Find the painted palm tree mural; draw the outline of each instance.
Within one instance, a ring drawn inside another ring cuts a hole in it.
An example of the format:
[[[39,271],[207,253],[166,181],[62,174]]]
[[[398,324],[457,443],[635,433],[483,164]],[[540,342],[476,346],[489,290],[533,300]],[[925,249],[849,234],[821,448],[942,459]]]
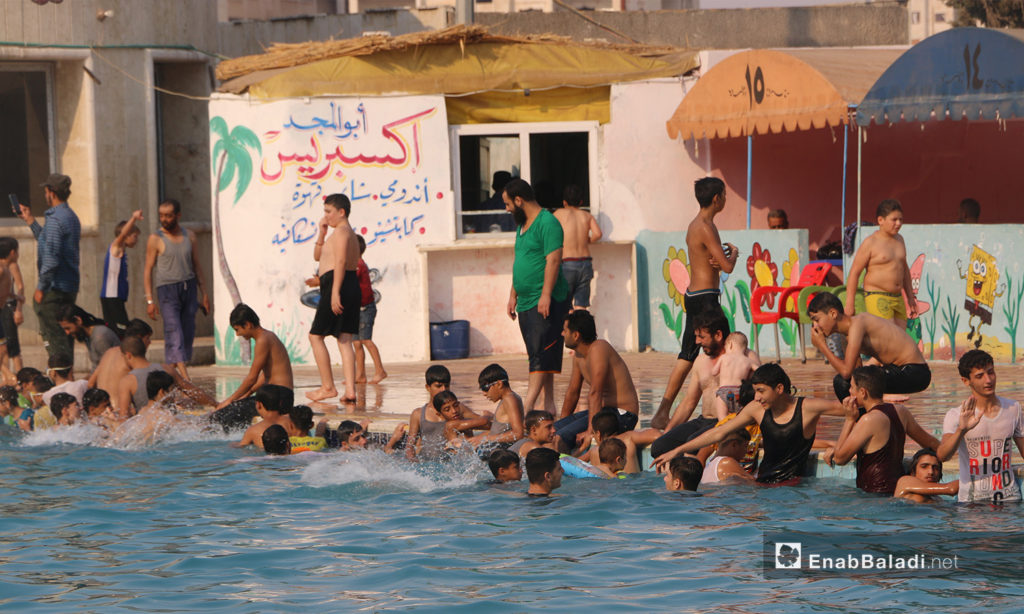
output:
[[[214,139],[212,154],[217,188],[214,192],[214,235],[217,247],[218,266],[227,287],[233,306],[242,302],[239,290],[229,268],[224,249],[220,218],[220,194],[234,183],[235,187],[232,205],[236,204],[248,187],[252,177],[253,163],[250,149],[262,154],[261,142],[254,132],[243,126],[236,126],[229,132],[227,123],[221,116],[215,116],[210,121],[210,126]],[[241,346],[241,358],[244,363],[250,360],[250,345],[244,342]],[[225,331],[225,338],[229,334]]]

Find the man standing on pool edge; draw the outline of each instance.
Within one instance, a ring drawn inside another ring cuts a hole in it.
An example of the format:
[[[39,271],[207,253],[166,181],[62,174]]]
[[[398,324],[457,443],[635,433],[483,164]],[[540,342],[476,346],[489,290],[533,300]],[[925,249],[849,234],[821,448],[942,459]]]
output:
[[[706,177],[696,181],[694,185],[695,196],[701,208],[687,228],[686,237],[688,259],[691,267],[689,285],[683,298],[686,320],[677,361],[669,377],[665,392],[657,410],[650,423],[652,428],[664,429],[668,423],[671,406],[701,350],[701,346],[696,343],[693,319],[697,314],[712,307],[720,310],[720,287],[719,270],[731,274],[740,252],[732,243],[723,245],[713,218],[723,210],[726,202],[725,184],[720,178]],[[728,254],[723,247],[728,247]]]
[[[538,397],[543,392],[543,408],[554,415],[553,375],[561,372],[563,347],[562,326],[569,307],[568,286],[560,271],[564,235],[560,224],[551,213],[541,208],[530,185],[519,177],[505,185],[502,195],[506,208],[512,215],[517,227],[514,256],[512,285],[506,311],[511,319],[518,320],[529,358],[529,383],[524,408],[526,412],[533,410]]]

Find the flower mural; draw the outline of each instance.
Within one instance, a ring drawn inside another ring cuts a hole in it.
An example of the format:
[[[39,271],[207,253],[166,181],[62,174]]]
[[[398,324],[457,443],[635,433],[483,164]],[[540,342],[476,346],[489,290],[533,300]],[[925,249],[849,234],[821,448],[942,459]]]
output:
[[[751,254],[747,259],[747,271],[751,278],[751,295],[759,287],[775,286],[778,273],[778,265],[774,263],[769,250],[762,248],[759,242],[755,242],[752,247]],[[773,293],[767,293],[762,298],[761,307],[774,308],[775,302],[775,297]]]
[[[799,257],[796,249],[790,248],[787,260],[783,263],[782,268],[783,278],[780,284],[783,287],[789,287],[797,285],[800,280],[800,268]],[[787,311],[796,311],[795,297],[791,297],[787,299],[787,304],[784,306]]]
[[[668,285],[668,293],[670,300],[674,301],[676,305],[684,308],[683,297],[689,285],[690,278],[687,257],[685,250],[675,248],[670,246],[668,250],[668,258],[664,260],[662,270],[664,279]]]
[[[659,308],[666,326],[678,340],[683,333],[685,307],[684,302],[684,295],[689,285],[690,277],[689,267],[685,250],[669,246],[667,253],[667,258],[663,261],[662,276],[667,285],[668,303],[660,303]],[[680,308],[677,312],[676,307]]]

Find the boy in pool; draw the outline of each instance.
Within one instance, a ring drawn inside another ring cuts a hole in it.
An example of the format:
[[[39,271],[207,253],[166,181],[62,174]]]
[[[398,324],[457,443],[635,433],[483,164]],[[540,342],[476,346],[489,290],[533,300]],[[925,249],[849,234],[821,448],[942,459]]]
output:
[[[53,428],[57,423],[57,419],[43,400],[44,394],[54,387],[53,381],[48,377],[44,375],[39,375],[32,379],[30,397],[35,413],[33,424],[34,430]]]
[[[435,445],[442,440],[445,420],[433,407],[432,402],[435,396],[440,392],[449,390],[451,386],[451,375],[448,369],[442,365],[431,365],[425,372],[426,388],[430,399],[421,407],[413,410],[410,415],[408,434],[405,446],[407,459],[414,460],[417,454],[425,440]]]
[[[756,368],[760,366],[758,356],[748,349],[748,341],[745,334],[738,332],[732,332],[727,336],[724,344],[725,352],[716,363],[712,370],[712,374],[718,377],[718,387],[715,394],[715,411],[719,420],[724,419],[728,414],[737,413],[742,409],[739,399],[742,382],[750,377]]]
[[[253,394],[256,410],[262,420],[248,427],[240,441],[230,444],[233,447],[244,447],[250,445],[260,446],[262,442],[262,434],[270,425],[279,424],[288,419],[288,415],[294,403],[294,391],[289,388],[273,384],[264,384]]]
[[[671,459],[664,479],[667,490],[672,491],[685,491],[696,492],[703,473],[703,466],[696,457],[679,455]]]
[[[522,471],[519,455],[506,449],[499,449],[492,452],[488,458],[488,465],[497,483],[514,482],[519,482],[522,478]]]
[[[580,454],[580,458],[592,464],[596,464],[600,461],[598,448],[606,439],[615,438],[623,441],[633,451],[631,456],[635,457],[637,448],[648,445],[661,436],[662,431],[650,428],[638,431],[634,430],[623,431],[620,421],[618,409],[613,407],[605,407],[595,414],[592,423],[593,445]]]
[[[628,442],[612,437],[602,441],[598,447],[598,462],[593,465],[609,478],[619,478],[628,473],[639,473],[639,468],[636,459],[636,450]]]
[[[524,423],[527,436],[511,445],[508,449],[524,457],[531,451],[539,447],[547,448],[556,451],[558,450],[557,439],[554,427],[554,418],[549,412],[542,410],[532,410],[526,414]]]
[[[14,386],[6,385],[0,387],[0,416],[2,419],[0,423],[7,426],[17,426],[17,416],[21,413],[21,409],[18,404],[18,394],[17,390]]]
[[[443,391],[434,396],[432,403],[435,410],[445,419],[444,436],[447,447],[458,447],[464,437],[471,437],[474,429],[485,429],[490,427],[491,419],[487,416],[470,416],[464,407],[451,391]]]
[[[922,448],[914,456],[911,462],[909,474],[901,477],[896,486],[894,497],[907,499],[919,503],[934,502],[937,495],[957,496],[959,489],[959,480],[955,480],[945,483],[940,483],[942,476],[942,466],[934,449],[928,448]]]
[[[266,429],[261,436],[261,441],[264,451],[269,455],[291,455],[291,449],[290,439],[284,427],[275,424]]]
[[[82,409],[78,402],[72,394],[61,392],[56,394],[51,398],[50,407],[52,414],[58,419],[58,425],[65,426],[70,426],[79,422],[82,414]]]
[[[748,429],[740,429],[730,433],[718,446],[716,454],[705,466],[700,480],[701,484],[717,483],[732,479],[737,479],[748,482],[754,482],[754,477],[744,469],[741,463],[746,455],[751,438],[751,434]]]
[[[489,431],[470,438],[470,442],[474,445],[503,443],[510,444],[524,437],[524,412],[522,398],[510,388],[508,373],[499,364],[490,364],[482,370],[478,378],[480,389],[487,400],[497,404]]]
[[[561,486],[561,480],[564,472],[560,462],[558,452],[547,448],[535,448],[526,455],[525,462],[527,475],[529,482],[528,495],[535,497],[547,497],[556,489]]]

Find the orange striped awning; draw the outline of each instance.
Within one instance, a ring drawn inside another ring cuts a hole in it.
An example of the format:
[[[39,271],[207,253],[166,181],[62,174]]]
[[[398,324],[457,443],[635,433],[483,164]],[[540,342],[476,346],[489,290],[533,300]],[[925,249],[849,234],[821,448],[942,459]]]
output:
[[[850,121],[849,106],[858,104],[877,79],[902,53],[904,49],[830,49],[754,50],[737,53],[716,64],[702,76],[683,100],[667,123],[667,132],[672,139],[721,138],[811,129],[844,124]]]

